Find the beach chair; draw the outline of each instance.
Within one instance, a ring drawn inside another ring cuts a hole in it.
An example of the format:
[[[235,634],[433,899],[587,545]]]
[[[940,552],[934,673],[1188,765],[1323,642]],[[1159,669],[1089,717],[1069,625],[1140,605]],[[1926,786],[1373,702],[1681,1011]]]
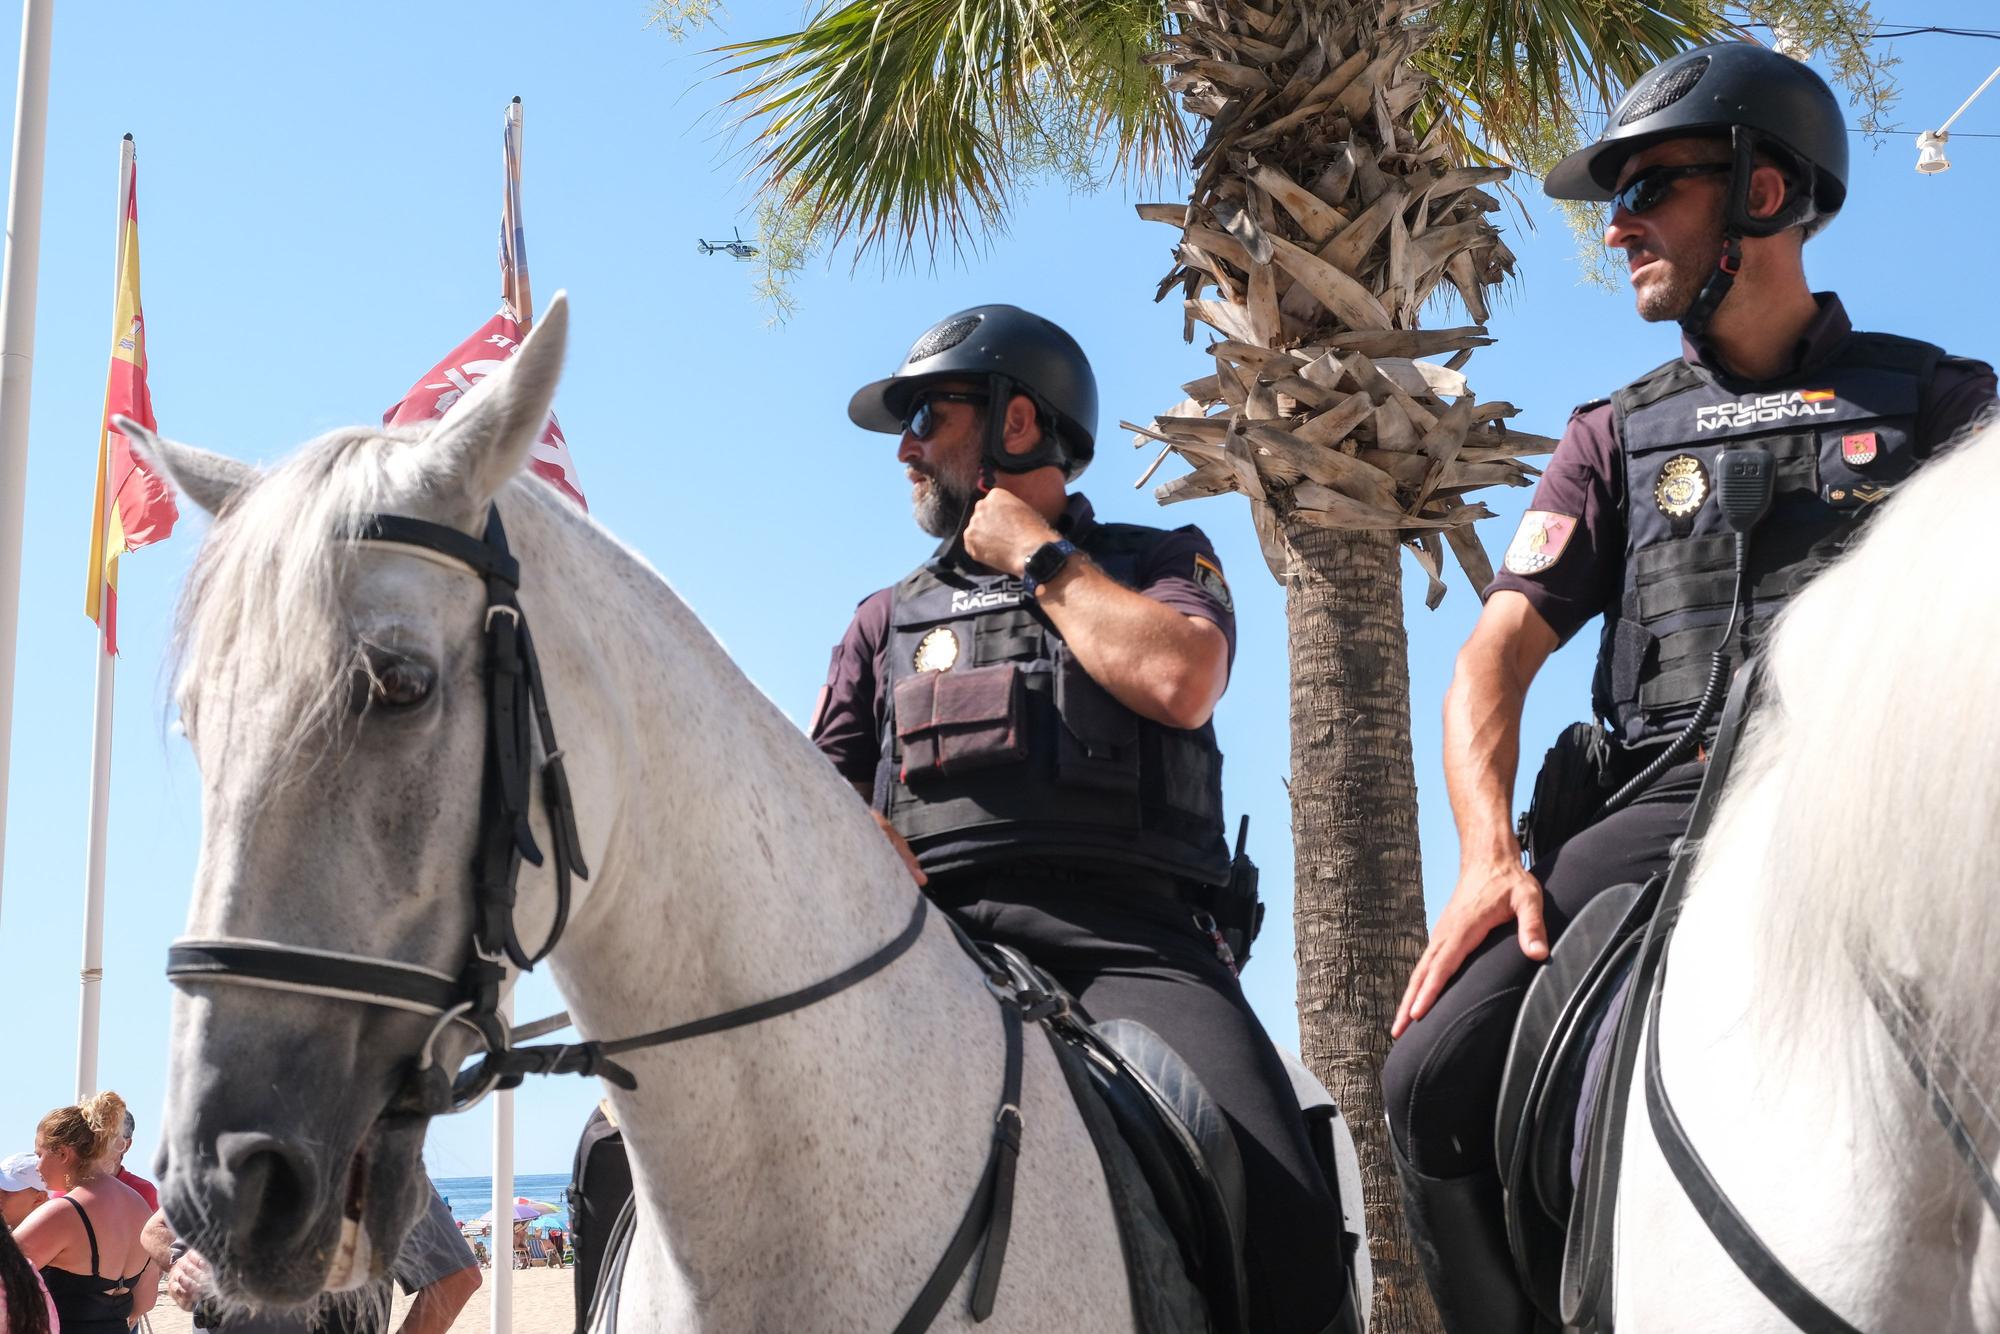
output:
[[[529,1267],[537,1263],[547,1266],[549,1261],[545,1240],[541,1234],[531,1232],[528,1237],[523,1267]]]

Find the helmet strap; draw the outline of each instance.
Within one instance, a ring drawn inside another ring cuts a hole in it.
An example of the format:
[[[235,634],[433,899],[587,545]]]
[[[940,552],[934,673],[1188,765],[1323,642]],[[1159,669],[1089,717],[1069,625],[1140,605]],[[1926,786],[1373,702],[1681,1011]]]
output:
[[[1715,270],[1701,288],[1680,320],[1680,324],[1689,341],[1699,348],[1705,348],[1708,329],[1715,313],[1732,289],[1741,265],[1741,237],[1734,227],[1726,227],[1722,239],[1722,251]]]
[[[989,377],[990,393],[982,450],[982,481],[989,490],[994,472],[1020,474],[1051,465],[1067,473],[1070,461],[1068,448],[1054,428],[1053,414],[1048,411],[1033,392],[1008,376],[996,374]],[[1041,438],[1036,447],[1024,454],[1011,454],[1006,450],[1004,442],[1008,409],[1015,394],[1026,395],[1035,406]]]

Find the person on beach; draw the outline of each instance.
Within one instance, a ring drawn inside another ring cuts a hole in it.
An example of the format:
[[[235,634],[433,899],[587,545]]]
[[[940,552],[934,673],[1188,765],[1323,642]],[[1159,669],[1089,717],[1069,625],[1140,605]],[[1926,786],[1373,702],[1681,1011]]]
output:
[[[1050,972],[1098,1021],[1128,1017],[1152,1028],[1185,1058],[1226,1116],[1242,1149],[1248,1197],[1246,1251],[1251,1326],[1284,1334],[1358,1327],[1341,1262],[1342,1212],[1316,1161],[1288,1073],[1236,980],[1250,930],[1232,947],[1231,858],[1224,830],[1220,752],[1210,718],[1228,683],[1235,629],[1232,598],[1211,542],[1193,526],[1170,531],[1098,520],[1087,498],[1067,488],[1092,459],[1098,407],[1094,372],[1077,342],[1052,322],[1011,305],[986,305],[956,313],[922,333],[893,374],[859,389],[847,409],[855,425],[896,437],[919,529],[941,541],[933,556],[898,582],[863,599],[836,650],[809,729],[812,739],[865,800],[927,894],[975,937],[1016,947]]]
[[[156,1211],[160,1208],[157,1189],[152,1182],[129,1171],[124,1164],[125,1157],[132,1147],[136,1132],[136,1120],[128,1108],[124,1114],[120,1134],[113,1147],[108,1167],[111,1175],[141,1196],[150,1210]]]
[[[150,1211],[141,1197],[106,1171],[115,1144],[123,1132],[126,1107],[116,1093],[104,1092],[47,1113],[37,1127],[36,1144],[39,1171],[53,1198],[38,1206],[13,1232],[22,1252],[40,1269],[65,1334],[123,1334],[135,1318],[150,1310],[157,1298],[158,1272],[140,1241]]]
[[[36,1155],[24,1151],[0,1160],[0,1224],[9,1230],[15,1228],[50,1196],[38,1168]]]
[[[206,1258],[179,1240],[164,1212],[156,1211],[144,1228],[144,1243],[149,1256],[165,1271],[167,1295],[181,1309],[195,1313],[196,1326],[223,1334],[380,1334],[380,1325],[372,1319],[373,1310],[388,1308],[335,1301],[323,1312],[256,1313],[219,1309],[210,1296],[212,1274]],[[393,1269],[393,1279],[407,1293],[416,1295],[397,1334],[446,1334],[483,1282],[478,1263],[443,1199],[432,1187],[425,1212],[408,1233]]]
[[[0,1228],[0,1334],[56,1334],[58,1323],[56,1310],[41,1277],[19,1248],[8,1228]]]
[[[1993,368],[1918,340],[1854,330],[1838,296],[1807,285],[1802,247],[1844,205],[1849,135],[1841,102],[1807,65],[1751,42],[1730,42],[1678,54],[1641,78],[1614,110],[1602,139],[1559,162],[1544,181],[1550,197],[1607,203],[1606,247],[1625,254],[1640,318],[1681,325],[1680,355],[1603,399],[1579,406],[1554,452],[1457,664],[1444,707],[1444,770],[1461,846],[1459,879],[1406,986],[1382,1078],[1393,1152],[1416,1244],[1449,1334],[1519,1334],[1556,1327],[1552,1292],[1525,1292],[1509,1249],[1494,1134],[1504,1060],[1526,990],[1568,924],[1601,892],[1664,872],[1689,824],[1715,731],[1716,663],[1740,668],[1790,598],[1837,555],[1882,500],[1994,402]],[[1600,614],[1604,622],[1592,701],[1600,726],[1573,730],[1590,744],[1572,765],[1560,742],[1547,772],[1589,774],[1553,806],[1579,816],[1560,832],[1528,827],[1533,866],[1525,868],[1510,809],[1526,691],[1548,656]],[[1722,499],[1722,451],[1762,451],[1776,492],[1748,547],[1736,547]],[[1636,800],[1606,814],[1612,790],[1644,779]],[[1745,625],[1725,643],[1740,585]]]

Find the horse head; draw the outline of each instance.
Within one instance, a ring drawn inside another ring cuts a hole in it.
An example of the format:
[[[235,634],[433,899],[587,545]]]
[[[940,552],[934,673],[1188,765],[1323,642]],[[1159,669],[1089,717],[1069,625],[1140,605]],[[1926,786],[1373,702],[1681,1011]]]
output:
[[[354,956],[448,984],[472,963],[473,873],[486,757],[485,582],[425,548],[368,540],[371,517],[404,516],[479,537],[490,507],[520,471],[548,418],[566,340],[566,303],[558,296],[516,354],[430,427],[334,431],[269,473],[129,427],[136,448],[184,494],[215,516],[182,600],[176,702],[202,776],[204,827],[187,935],[218,946],[268,949],[293,963]],[[424,1199],[419,1155],[434,1097],[479,1042],[474,1030],[431,1013],[357,998],[337,975],[312,976],[286,984],[251,977],[177,978],[161,1166],[163,1203],[177,1230],[215,1265],[223,1299],[287,1307],[385,1275]],[[538,940],[555,916],[546,875],[522,882],[521,933]],[[502,503],[532,531],[537,507],[561,504],[520,488]]]

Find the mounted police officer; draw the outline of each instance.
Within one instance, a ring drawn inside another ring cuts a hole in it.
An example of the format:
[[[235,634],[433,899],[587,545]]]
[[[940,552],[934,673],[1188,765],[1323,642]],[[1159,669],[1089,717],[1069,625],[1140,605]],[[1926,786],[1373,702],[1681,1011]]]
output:
[[[1095,377],[1078,343],[1050,321],[1009,305],[985,305],[952,315],[922,334],[894,374],[855,393],[848,414],[861,428],[897,435],[919,528],[942,542],[933,556],[894,585],[864,599],[836,650],[811,728],[812,738],[865,797],[929,894],[976,937],[1015,946],[1052,974],[1096,1019],[1131,1018],[1151,1027],[1180,1052],[1225,1112],[1241,1145],[1249,1205],[1247,1249],[1252,1326],[1261,1332],[1342,1329],[1341,1213],[1316,1164],[1286,1071],[1239,988],[1228,938],[1247,943],[1247,931],[1218,928],[1219,892],[1229,879],[1218,747],[1210,717],[1226,686],[1235,643],[1231,596],[1210,542],[1193,526],[1170,531],[1098,521],[1087,498],[1065,489],[1091,460],[1098,407]]]
[[[1615,107],[1603,138],[1562,161],[1544,182],[1549,196],[1611,203],[1606,245],[1626,253],[1640,317],[1681,324],[1682,355],[1573,415],[1460,655],[1445,706],[1445,772],[1461,843],[1460,879],[1409,982],[1384,1075],[1385,1097],[1412,1227],[1449,1331],[1507,1334],[1539,1327],[1507,1252],[1494,1154],[1497,1088],[1516,1011],[1551,941],[1597,892],[1660,872],[1687,823],[1703,771],[1702,703],[1718,648],[1738,665],[1780,608],[1897,484],[1994,400],[1994,371],[1919,341],[1854,331],[1837,296],[1807,287],[1801,246],[1840,210],[1847,190],[1847,135],[1841,103],[1808,67],[1751,43],[1728,43],[1686,52],[1649,71]],[[1596,810],[1610,789],[1662,766],[1635,800],[1562,841],[1536,838],[1534,867],[1525,870],[1509,811],[1525,691],[1547,656],[1600,613],[1605,618],[1592,701],[1603,731],[1583,734],[1608,761],[1609,778],[1587,785],[1582,810]],[[1770,451],[1776,498],[1748,548],[1743,616],[1727,643],[1739,554],[1716,494],[1718,451],[1748,445]],[[1683,761],[1650,766],[1693,723]]]

